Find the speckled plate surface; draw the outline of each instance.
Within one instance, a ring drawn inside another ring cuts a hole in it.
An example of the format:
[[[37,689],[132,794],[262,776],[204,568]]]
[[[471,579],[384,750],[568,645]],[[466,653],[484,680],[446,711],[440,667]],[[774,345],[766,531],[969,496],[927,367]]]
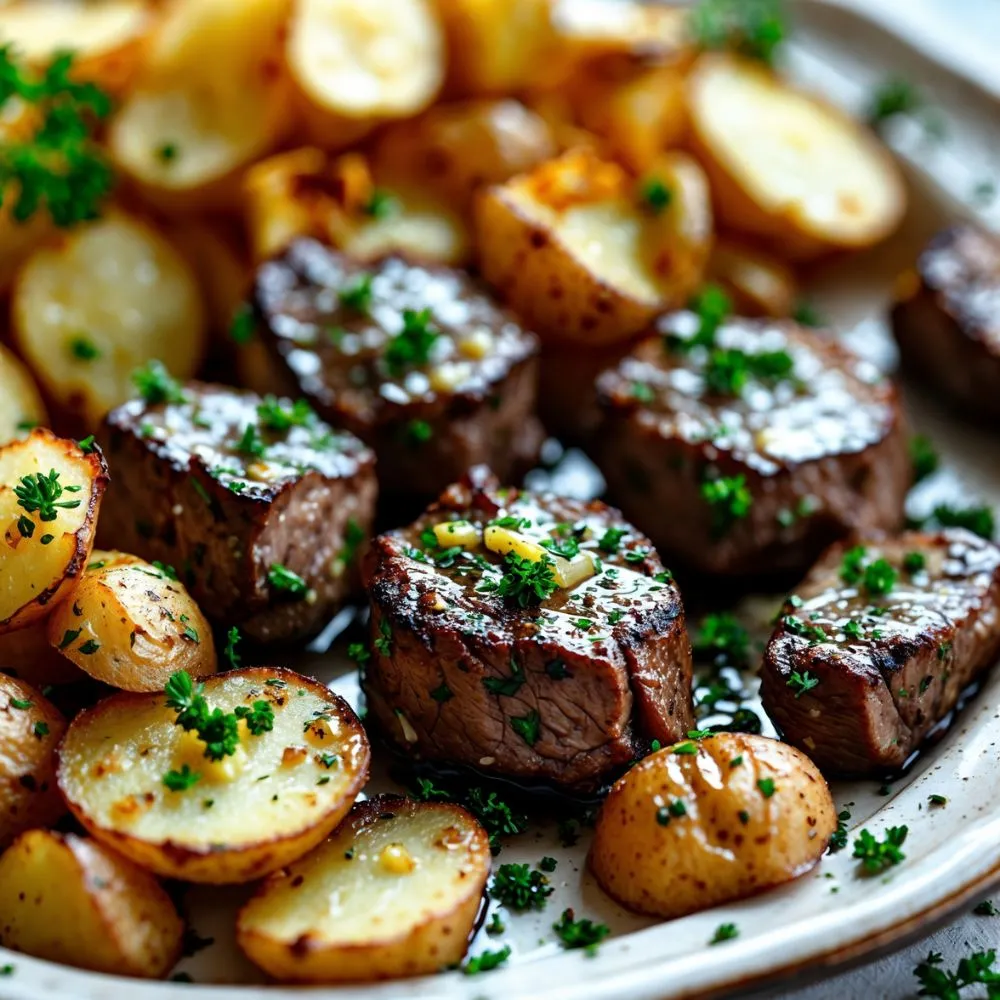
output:
[[[0,965],[10,961],[15,972],[0,981],[0,997],[16,1000],[132,1000],[136,997],[207,1000],[281,1000],[313,993],[353,1000],[400,998],[617,998],[674,998],[743,992],[786,977],[815,973],[908,938],[1000,879],[1000,801],[993,793],[1000,745],[1000,672],[994,672],[937,744],[924,751],[904,778],[882,788],[872,782],[838,784],[833,790],[839,808],[850,803],[852,829],[866,826],[876,833],[899,823],[909,826],[905,862],[880,879],[860,878],[847,850],[825,858],[815,871],[791,885],[747,901],[661,925],[623,912],[598,889],[584,867],[586,838],[572,848],[561,847],[553,826],[537,825],[504,848],[501,860],[537,862],[544,854],[558,859],[549,906],[542,913],[511,916],[503,938],[477,937],[472,952],[509,942],[514,952],[508,966],[475,979],[451,972],[431,978],[366,987],[306,991],[267,986],[239,954],[234,941],[234,914],[249,888],[191,888],[183,899],[196,933],[215,942],[179,966],[195,985],[139,982],[89,974],[0,950]],[[896,361],[883,317],[893,278],[930,234],[953,219],[977,215],[997,224],[997,211],[975,205],[974,189],[996,169],[1000,147],[1000,102],[945,67],[954,57],[936,51],[933,36],[918,38],[922,52],[854,10],[856,0],[796,4],[798,24],[789,60],[791,73],[844,106],[857,110],[874,83],[889,73],[916,80],[934,97],[947,128],[947,138],[934,142],[917,122],[902,121],[891,137],[911,182],[911,210],[901,231],[889,244],[823,268],[810,282],[809,295],[856,350],[887,368]],[[946,468],[913,494],[914,514],[942,500],[969,503],[977,497],[1000,506],[1000,438],[956,422],[932,399],[906,386],[907,406],[914,426],[932,436],[946,457]],[[594,958],[561,951],[549,927],[566,906],[612,927],[613,935]],[[356,701],[357,683],[337,642],[330,652],[310,655],[291,665],[329,680],[335,689]],[[572,494],[587,490],[590,481],[582,464],[571,456],[555,471],[556,486]],[[722,922],[737,923],[740,937],[713,948],[707,943]],[[777,602],[757,598],[748,609],[766,616]],[[947,806],[928,808],[931,794],[947,796]],[[395,787],[376,774],[369,791]]]

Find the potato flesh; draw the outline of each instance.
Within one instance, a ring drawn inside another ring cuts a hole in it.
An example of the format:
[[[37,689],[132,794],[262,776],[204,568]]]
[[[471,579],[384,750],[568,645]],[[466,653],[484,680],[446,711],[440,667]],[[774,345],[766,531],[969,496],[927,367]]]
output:
[[[25,440],[11,443],[0,449],[0,527],[3,533],[0,543],[0,621],[17,627],[42,616],[47,609],[32,604],[41,596],[54,592],[74,566],[85,560],[93,544],[92,506],[98,486],[96,478],[98,466],[73,443],[58,438],[46,431],[35,431]],[[21,506],[14,489],[24,476],[48,475],[55,470],[64,491],[57,503],[80,501],[77,507],[68,509],[59,508],[53,521],[41,521],[40,512],[29,513]],[[20,517],[27,517],[35,525],[31,537],[23,538],[17,525]],[[54,536],[50,543],[42,544],[42,537]]]
[[[149,12],[144,4],[135,0],[105,0],[98,4],[68,4],[63,0],[23,0],[4,10],[2,30],[4,44],[8,43],[30,60],[44,60],[61,51],[73,50],[77,61],[108,53],[138,38],[149,19]]]
[[[265,670],[224,674],[206,680],[205,696],[210,706],[229,711],[259,699],[271,701],[275,717],[273,732],[253,737],[240,722],[241,749],[225,767],[212,767],[202,752],[191,754],[191,740],[175,722],[177,713],[165,706],[163,697],[130,697],[108,702],[75,720],[60,750],[60,785],[74,810],[84,814],[96,836],[107,830],[156,844],[169,841],[190,851],[207,852],[222,845],[232,852],[259,841],[295,835],[322,820],[353,787],[368,757],[364,737],[337,715],[338,704],[320,696],[311,688],[288,682],[286,687],[267,686]],[[172,792],[163,785],[163,775],[186,764],[204,777],[188,791]],[[337,756],[329,768],[320,760],[325,753]],[[317,713],[331,716],[308,727]]]
[[[145,224],[121,214],[112,214],[72,232],[59,245],[38,250],[26,263],[15,288],[13,307],[15,331],[20,350],[60,404],[72,409],[79,405],[90,424],[95,425],[107,411],[132,396],[131,372],[151,359],[162,359],[173,374],[183,379],[193,375],[203,351],[204,313],[198,286],[190,267],[168,241]],[[79,358],[73,347],[82,340],[100,352],[96,358]]]
[[[111,974],[156,978],[167,974],[181,951],[183,924],[172,902],[152,876],[94,843],[76,836],[34,830],[24,835],[0,859],[0,911],[5,916],[0,929],[0,944],[40,958]]]
[[[0,344],[0,446],[23,435],[34,425],[46,425],[48,418],[44,406],[33,378],[17,357],[4,346]]]
[[[489,852],[483,833],[469,816],[457,810],[424,808],[412,803],[397,811],[392,808],[393,819],[358,822],[353,813],[323,845],[292,866],[289,873],[246,907],[240,923],[273,938],[290,943],[308,933],[312,947],[343,946],[395,939],[434,917],[452,912],[456,901],[479,893],[489,871]],[[403,845],[401,869],[413,860],[413,871],[393,871],[392,845]],[[303,881],[296,887],[291,884],[301,876]]]
[[[423,0],[300,0],[289,29],[288,60],[293,76],[309,100],[322,108],[348,118],[391,117],[412,114],[429,104],[443,79],[443,40],[439,28]]]

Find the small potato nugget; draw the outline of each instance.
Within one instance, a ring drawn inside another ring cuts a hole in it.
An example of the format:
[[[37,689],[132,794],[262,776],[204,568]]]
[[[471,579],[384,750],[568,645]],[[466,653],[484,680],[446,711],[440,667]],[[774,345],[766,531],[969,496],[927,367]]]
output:
[[[296,860],[325,838],[347,812],[367,779],[370,751],[363,728],[348,704],[317,682],[284,669],[260,667],[215,675],[196,685],[186,674],[175,675],[168,686],[169,694],[116,694],[75,717],[59,749],[58,787],[75,816],[97,838],[149,870],[166,877],[213,884],[245,882],[260,877]]]
[[[145,222],[119,212],[108,212],[102,219],[75,229],[57,244],[39,249],[27,260],[16,281],[12,304],[15,343],[50,395],[69,414],[81,416],[88,427],[95,427],[108,410],[132,397],[131,372],[155,357],[181,380],[192,376],[204,352],[205,316],[198,283],[190,266],[167,239]]]
[[[696,742],[689,741],[659,750],[635,766],[615,784],[599,812],[588,862],[602,888],[623,905],[637,912],[670,919],[753,895],[801,875],[816,865],[837,825],[836,811],[825,780],[811,761],[799,751],[775,740],[754,735],[721,733]]]
[[[108,481],[107,468],[103,456],[95,446],[86,454],[76,442],[57,437],[49,430],[37,428],[26,438],[0,447],[0,585],[0,633],[23,628],[45,616],[55,604],[65,599],[86,565],[93,545],[98,511]]]
[[[711,213],[707,185],[696,163],[689,158],[665,160],[660,176],[636,184],[619,165],[579,148],[481,193],[477,199],[475,227],[483,274],[533,329],[546,339],[576,342],[588,346],[624,341],[639,332],[659,312],[682,304],[698,283],[711,240]]]
[[[0,850],[6,848],[19,833],[34,826],[46,826],[56,821],[66,810],[56,785],[55,764],[55,748],[67,725],[60,712],[31,686],[0,673]],[[6,915],[5,910],[0,906],[0,915]]]
[[[791,87],[759,64],[735,56],[710,53],[700,57],[687,80],[692,148],[708,172],[720,221],[735,230],[767,238],[779,254],[788,259],[808,258],[837,249],[858,249],[876,244],[896,229],[906,208],[906,193],[900,172],[889,153],[868,130],[835,108]]]
[[[467,811],[453,804],[414,802],[392,796],[380,796],[355,806],[345,821],[325,843],[293,865],[267,880],[238,916],[237,942],[253,962],[277,979],[315,983],[373,980],[431,974],[459,961],[465,953],[490,867],[489,841],[485,831]]]
[[[181,957],[184,925],[170,897],[150,874],[90,839],[35,828],[23,834],[0,859],[0,945],[35,957],[115,975],[148,978],[162,978]]]
[[[47,632],[49,643],[87,674],[113,687],[136,692],[162,691],[171,674],[184,669],[194,678],[216,673],[218,661],[210,624],[170,567],[160,568],[133,556],[95,551],[70,599],[58,606],[48,618]]]
[[[22,436],[35,426],[47,424],[48,416],[34,379],[17,357],[7,348],[0,344],[0,446]]]

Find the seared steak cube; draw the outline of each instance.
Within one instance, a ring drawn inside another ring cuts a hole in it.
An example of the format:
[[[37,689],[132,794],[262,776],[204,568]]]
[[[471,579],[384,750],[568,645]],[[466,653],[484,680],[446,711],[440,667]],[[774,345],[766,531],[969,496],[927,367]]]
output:
[[[461,763],[485,772],[591,789],[630,761],[651,739],[670,744],[692,728],[691,657],[680,594],[648,541],[607,505],[504,489],[481,467],[449,489],[412,526],[376,537],[362,568],[372,607],[372,646],[363,677],[370,712],[401,747],[426,759]]]
[[[605,415],[595,442],[595,458],[608,483],[610,497],[652,539],[666,559],[678,560],[696,571],[737,576],[803,572],[826,545],[851,533],[898,528],[911,475],[906,433],[894,386],[868,365],[830,339],[788,321],[732,319],[713,329],[693,311],[664,316],[658,323],[659,337],[649,338],[598,379],[598,393]]]
[[[892,312],[893,328],[904,366],[947,394],[968,411],[992,421],[1000,420],[1000,238],[973,225],[953,227],[935,236],[917,261],[916,274],[901,283],[901,297]]]
[[[953,709],[963,689],[1000,654],[1000,548],[960,528],[936,533],[906,533],[890,541],[834,546],[819,561],[784,607],[765,654],[762,681],[763,705],[787,741],[801,748],[828,774],[876,774],[902,765],[933,726]]]
[[[362,264],[313,240],[298,240],[280,257],[263,265],[257,272],[254,295],[258,324],[278,366],[275,385],[286,383],[289,376],[327,422],[351,431],[376,450],[382,492],[432,497],[476,463],[487,463],[504,478],[531,466],[544,435],[534,414],[537,386],[537,341],[462,271],[410,263],[394,256],[373,264]]]
[[[114,474],[100,523],[101,544],[172,564],[208,617],[226,625],[239,625],[251,636],[266,641],[294,639],[316,632],[356,588],[359,547],[370,532],[376,497],[374,455],[359,440],[320,421],[305,403],[267,398],[221,386],[193,383],[168,386],[167,399],[152,403],[137,398],[109,413],[100,436]]]

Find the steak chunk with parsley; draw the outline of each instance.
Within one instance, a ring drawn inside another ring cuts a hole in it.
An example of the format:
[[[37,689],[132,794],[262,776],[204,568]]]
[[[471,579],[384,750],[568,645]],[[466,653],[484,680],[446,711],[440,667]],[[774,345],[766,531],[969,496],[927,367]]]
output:
[[[325,421],[354,433],[376,450],[382,493],[432,498],[474,464],[487,463],[504,479],[527,470],[535,460],[543,435],[535,413],[538,342],[461,270],[413,264],[395,256],[365,265],[311,239],[296,240],[283,255],[259,267],[253,293],[258,326],[277,366],[276,377],[286,384],[289,377]]]
[[[372,606],[372,647],[362,654],[369,713],[404,750],[426,759],[467,765],[484,772],[578,788],[595,788],[629,763],[652,740],[670,744],[692,728],[691,655],[679,591],[647,540],[608,506],[504,488],[481,466],[450,488],[411,526],[375,538],[362,570]]]
[[[710,314],[685,311],[664,316],[658,323],[658,336],[645,340],[615,367],[598,376],[598,394],[605,415],[595,443],[595,457],[607,481],[611,498],[652,539],[664,556],[698,572],[744,576],[803,572],[827,545],[849,535],[898,528],[911,475],[905,427],[894,386],[870,366],[827,337],[788,321],[735,319],[713,322]]]
[[[901,280],[901,297],[892,311],[893,330],[904,366],[950,397],[968,411],[994,422],[1000,419],[1000,238],[973,225],[964,225],[948,229],[934,237],[917,260],[916,273]]]
[[[113,472],[99,530],[104,544],[172,565],[208,617],[228,626],[236,624],[262,642],[305,637],[321,628],[357,586],[357,548],[370,532],[376,497],[374,455],[359,440],[320,421],[307,405],[203,383],[176,384],[162,373],[160,379],[140,383],[146,397],[128,402],[108,414],[100,436]]]
[[[865,775],[901,767],[931,729],[954,709],[961,693],[1000,654],[1000,548],[960,528],[935,533],[910,532],[888,541],[831,547],[785,604],[766,650],[762,675],[762,699],[766,710],[787,741],[807,752],[826,773]]]

